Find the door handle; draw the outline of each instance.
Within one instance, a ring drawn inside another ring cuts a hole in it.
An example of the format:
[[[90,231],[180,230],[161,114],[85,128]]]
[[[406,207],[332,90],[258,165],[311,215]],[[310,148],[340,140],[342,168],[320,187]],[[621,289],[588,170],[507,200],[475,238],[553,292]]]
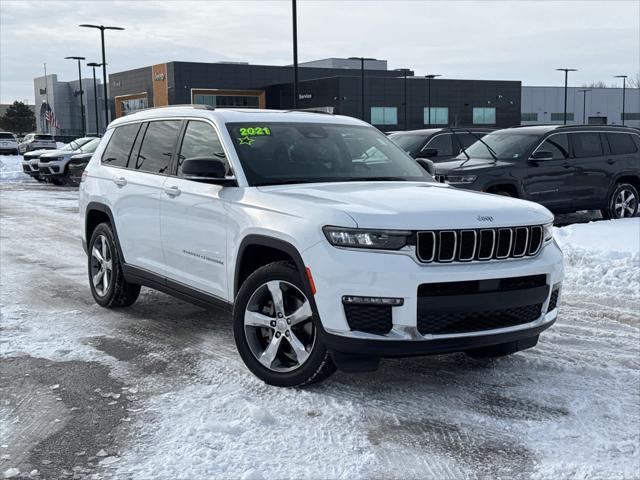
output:
[[[122,187],[126,185],[127,184],[127,180],[123,177],[115,177],[117,178],[113,178],[113,182],[120,187]]]
[[[611,165],[615,164],[615,160],[613,159],[608,159],[607,162],[610,166]]]
[[[173,187],[166,187],[165,186],[164,191],[167,195],[171,197],[175,197],[181,194],[181,190],[176,186],[171,186]]]

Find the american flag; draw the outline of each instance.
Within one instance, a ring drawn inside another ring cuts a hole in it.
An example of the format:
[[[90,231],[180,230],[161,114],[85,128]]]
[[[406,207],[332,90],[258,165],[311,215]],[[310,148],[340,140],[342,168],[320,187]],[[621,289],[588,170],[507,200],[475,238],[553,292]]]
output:
[[[49,105],[47,103],[46,108],[46,110],[44,116],[45,120],[48,122],[51,127],[60,129],[60,126],[57,121],[56,117],[53,111]]]

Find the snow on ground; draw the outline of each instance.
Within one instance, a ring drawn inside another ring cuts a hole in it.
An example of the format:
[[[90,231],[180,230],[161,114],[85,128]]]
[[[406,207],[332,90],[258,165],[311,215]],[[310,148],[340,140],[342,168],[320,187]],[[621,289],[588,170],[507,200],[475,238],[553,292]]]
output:
[[[21,165],[22,159],[22,155],[0,155],[0,184],[5,183],[36,182],[31,177],[24,173]]]
[[[234,348],[230,316],[206,311],[145,288],[138,302],[128,309],[106,310],[95,305],[86,286],[86,261],[78,237],[77,191],[35,184],[0,186],[1,249],[0,292],[2,377],[0,387],[9,389],[0,408],[1,445],[0,472],[40,470],[44,478],[61,478],[68,471],[81,477],[179,479],[230,478],[510,478],[637,478],[640,470],[640,349],[638,278],[640,274],[638,237],[640,219],[605,221],[555,228],[556,238],[568,258],[560,318],[534,349],[489,363],[473,360],[463,354],[383,361],[380,371],[363,375],[337,374],[325,383],[306,389],[281,389],[264,385],[247,371]]]

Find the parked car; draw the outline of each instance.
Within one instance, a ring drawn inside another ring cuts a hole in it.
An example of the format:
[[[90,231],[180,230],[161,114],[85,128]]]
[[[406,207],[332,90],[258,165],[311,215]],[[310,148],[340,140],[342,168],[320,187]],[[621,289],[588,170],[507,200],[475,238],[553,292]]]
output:
[[[282,386],[306,385],[327,378],[338,367],[347,371],[375,370],[381,357],[465,351],[475,356],[501,356],[535,346],[540,333],[556,321],[563,272],[562,253],[552,238],[552,213],[536,203],[455,189],[437,182],[401,149],[375,128],[355,118],[296,111],[215,109],[193,106],[144,110],[113,121],[82,176],[79,211],[84,222],[81,234],[88,257],[88,283],[95,302],[108,309],[134,304],[143,284],[205,306],[217,306],[233,312],[234,339],[242,360],[253,373],[267,383]]]
[[[18,155],[19,153],[18,145],[16,137],[13,133],[9,132],[0,132],[0,154],[7,154]]]
[[[422,158],[429,159],[436,163],[446,161],[456,157],[460,153],[485,135],[493,131],[494,129],[473,127],[475,128],[435,128],[409,131],[390,134],[389,137],[414,158]]]
[[[41,180],[39,173],[39,159],[41,155],[51,153],[61,153],[72,152],[79,149],[80,147],[95,139],[91,137],[83,137],[69,142],[60,149],[53,150],[49,149],[41,149],[28,152],[23,155],[22,167],[24,172],[37,180]]]
[[[100,143],[100,138],[90,137],[86,137],[69,143],[67,147],[57,151],[44,153],[39,156],[38,161],[38,170],[40,178],[55,184],[62,184],[66,183],[68,171],[68,165],[72,156],[75,154],[87,153],[92,154]]]
[[[640,132],[634,128],[607,126],[568,126],[546,125],[509,128],[491,133],[475,143],[454,161],[436,164],[437,179],[460,188],[476,190],[535,201],[549,208],[553,212],[560,213],[600,209],[604,218],[619,218],[637,215],[640,184]]]
[[[18,146],[20,155],[27,152],[42,149],[56,149],[57,145],[55,140],[53,136],[48,134],[44,134],[30,133],[25,136]]]
[[[67,165],[67,173],[66,178],[62,181],[67,185],[74,186],[78,186],[82,180],[83,173],[93,154],[93,152],[84,153],[74,154],[70,159]]]

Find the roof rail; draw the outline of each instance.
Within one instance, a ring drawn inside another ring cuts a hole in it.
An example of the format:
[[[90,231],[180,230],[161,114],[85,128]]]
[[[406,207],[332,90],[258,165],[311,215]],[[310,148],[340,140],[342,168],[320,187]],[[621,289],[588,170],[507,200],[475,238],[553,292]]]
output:
[[[172,108],[188,108],[204,110],[215,110],[215,107],[209,105],[201,104],[176,104],[172,105],[167,105],[161,106],[151,107],[143,109],[137,111],[144,111],[161,109]]]
[[[319,114],[330,115],[334,115],[334,114],[325,110],[317,109],[288,109],[290,110],[285,110],[284,114],[285,113],[306,113]]]

